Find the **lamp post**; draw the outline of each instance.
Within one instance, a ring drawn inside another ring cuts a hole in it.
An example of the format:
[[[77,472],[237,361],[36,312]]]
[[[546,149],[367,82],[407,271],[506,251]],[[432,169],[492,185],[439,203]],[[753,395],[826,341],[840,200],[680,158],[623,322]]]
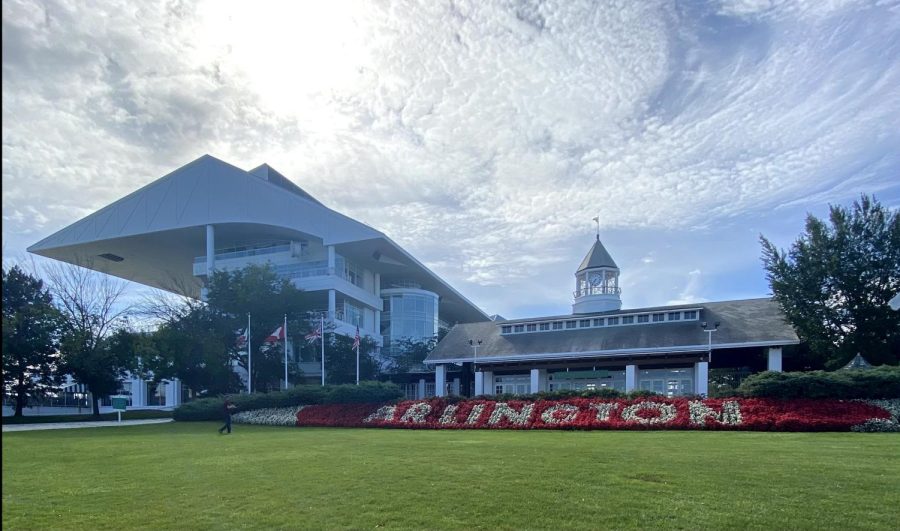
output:
[[[708,328],[708,323],[704,321],[701,324],[703,331],[707,333],[708,337],[708,361],[711,366],[711,341],[712,333],[717,331],[720,325],[720,322],[715,322],[712,328]]]
[[[482,339],[469,339],[469,343],[473,350],[473,379],[477,370],[477,352],[482,343]]]

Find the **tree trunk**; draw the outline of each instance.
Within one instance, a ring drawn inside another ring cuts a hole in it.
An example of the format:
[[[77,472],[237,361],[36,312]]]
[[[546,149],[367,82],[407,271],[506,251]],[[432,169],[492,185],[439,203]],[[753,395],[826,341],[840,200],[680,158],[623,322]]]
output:
[[[94,417],[100,417],[99,403],[99,399],[95,398],[94,394],[90,393],[91,398],[92,412]]]
[[[16,387],[16,400],[14,416],[17,417],[23,417],[23,410],[26,403],[26,397],[24,391],[24,375],[20,374],[18,377],[18,384]]]

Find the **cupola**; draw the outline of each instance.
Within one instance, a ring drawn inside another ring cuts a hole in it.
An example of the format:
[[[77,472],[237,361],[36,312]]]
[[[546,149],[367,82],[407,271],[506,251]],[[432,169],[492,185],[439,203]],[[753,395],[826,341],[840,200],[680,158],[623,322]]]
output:
[[[576,285],[574,293],[573,314],[582,314],[609,311],[620,310],[622,305],[620,295],[621,291],[619,287],[619,269],[601,242],[598,234],[596,240],[576,272]]]

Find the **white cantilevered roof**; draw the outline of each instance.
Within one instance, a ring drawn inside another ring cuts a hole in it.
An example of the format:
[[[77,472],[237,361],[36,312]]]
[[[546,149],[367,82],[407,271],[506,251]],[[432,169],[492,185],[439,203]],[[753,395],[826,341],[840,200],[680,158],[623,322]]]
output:
[[[217,247],[233,242],[247,241],[260,233],[272,238],[315,238],[388,277],[408,278],[439,294],[453,309],[447,317],[451,321],[466,322],[487,320],[487,315],[381,232],[326,207],[296,185],[265,165],[248,172],[208,155],[205,155],[32,245],[27,251],[46,257],[87,266],[126,279],[167,290],[186,289],[195,297],[199,294],[199,282],[192,274],[193,257],[205,254],[205,225],[215,225]],[[123,259],[118,261],[101,258],[104,254]]]

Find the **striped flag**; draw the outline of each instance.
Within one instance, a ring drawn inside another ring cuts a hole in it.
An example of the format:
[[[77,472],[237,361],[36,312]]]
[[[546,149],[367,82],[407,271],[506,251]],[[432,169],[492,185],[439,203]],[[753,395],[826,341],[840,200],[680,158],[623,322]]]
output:
[[[360,339],[359,328],[357,325],[356,332],[356,333],[352,348],[357,350],[360,346]]]
[[[321,337],[321,327],[317,325],[317,327],[307,334],[306,334],[305,338],[308,342],[313,343]]]

